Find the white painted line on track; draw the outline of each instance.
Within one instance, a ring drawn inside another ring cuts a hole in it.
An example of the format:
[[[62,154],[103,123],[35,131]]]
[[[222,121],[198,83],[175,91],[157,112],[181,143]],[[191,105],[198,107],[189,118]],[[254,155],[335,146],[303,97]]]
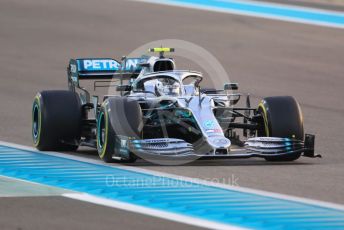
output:
[[[142,214],[160,218],[177,222],[205,228],[213,229],[234,230],[241,230],[246,228],[237,227],[231,225],[216,223],[218,222],[207,221],[202,219],[190,217],[183,215],[176,214],[169,212],[162,211],[137,205],[101,198],[87,194],[75,193],[67,193],[61,195],[68,198],[69,198],[96,204],[128,211]]]
[[[83,157],[77,156],[73,156],[69,154],[61,153],[57,152],[40,152],[48,155],[60,157],[99,165],[106,165],[106,166],[144,173],[160,177],[166,177],[178,180],[182,180],[188,182],[195,183],[203,185],[216,187],[230,190],[259,195],[280,199],[303,203],[312,205],[334,209],[344,211],[344,205],[338,204],[317,200],[299,197],[277,193],[260,190],[249,188],[242,187],[208,181],[196,178],[192,178],[178,175],[161,172],[145,169],[140,168],[133,166],[125,166],[118,164],[113,164],[115,163],[108,164],[100,160],[88,159]],[[32,147],[17,144],[1,141],[0,140],[0,145],[3,145],[16,148],[30,151],[39,152],[39,151]]]

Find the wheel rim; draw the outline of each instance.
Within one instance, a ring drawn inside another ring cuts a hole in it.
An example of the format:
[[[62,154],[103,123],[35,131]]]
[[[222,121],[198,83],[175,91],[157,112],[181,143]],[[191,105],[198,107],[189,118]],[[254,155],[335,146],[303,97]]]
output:
[[[268,136],[266,137],[270,136],[268,120],[267,116],[267,112],[263,103],[264,102],[260,102],[258,106],[258,109],[263,118],[264,129],[263,129],[261,134],[263,134],[263,136]]]
[[[35,144],[38,144],[39,140],[40,132],[40,119],[41,121],[40,114],[39,105],[35,101],[33,108],[33,113],[32,129],[32,133],[33,139]]]
[[[105,142],[106,134],[105,125],[104,114],[105,113],[101,112],[99,117],[98,124],[98,128],[97,135],[98,145],[100,149],[104,149],[103,148]]]

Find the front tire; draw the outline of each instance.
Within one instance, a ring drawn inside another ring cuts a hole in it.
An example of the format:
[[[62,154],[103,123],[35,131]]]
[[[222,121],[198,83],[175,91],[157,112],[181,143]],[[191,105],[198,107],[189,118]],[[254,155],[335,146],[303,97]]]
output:
[[[258,136],[276,137],[297,139],[298,140],[303,140],[304,136],[303,117],[299,104],[294,97],[288,96],[280,96],[276,97],[268,97],[263,99],[260,103],[258,107],[258,112],[262,115],[263,119],[263,128],[258,131]],[[281,156],[274,156],[264,157],[268,161],[293,161],[297,159],[301,156],[301,153],[298,153]]]
[[[53,90],[51,91],[42,91],[35,96],[32,109],[32,134],[34,146],[39,150],[44,151],[75,151],[78,147],[78,143],[80,139],[81,127],[81,104],[78,96],[75,92],[60,90]]]
[[[119,139],[119,135],[127,137],[130,139],[137,139],[141,137],[142,111],[137,101],[128,101],[127,98],[108,98],[102,105],[98,116],[97,125],[97,146],[99,157],[106,162],[113,162],[132,163],[136,161],[137,157],[130,151],[124,160],[122,156],[124,154],[120,152],[121,139]],[[115,155],[118,159],[114,158]]]

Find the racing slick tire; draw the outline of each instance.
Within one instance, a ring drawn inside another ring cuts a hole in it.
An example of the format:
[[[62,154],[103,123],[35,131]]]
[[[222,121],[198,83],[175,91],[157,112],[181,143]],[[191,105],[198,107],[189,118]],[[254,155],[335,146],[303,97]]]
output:
[[[269,97],[265,98],[259,103],[258,108],[259,113],[261,114],[263,118],[264,128],[258,131],[258,136],[276,137],[287,138],[291,138],[299,140],[303,140],[304,135],[303,120],[303,116],[299,104],[294,97],[288,96],[279,96],[275,97]],[[293,161],[297,159],[301,156],[301,153],[292,154],[280,156],[274,156],[264,157],[268,161]]]
[[[78,144],[80,140],[81,130],[81,105],[79,97],[75,92],[62,90],[52,90],[50,91],[42,91],[35,96],[32,109],[32,134],[34,146],[39,150],[44,151],[74,151],[78,148]]]
[[[142,121],[142,112],[140,106],[137,101],[130,101],[126,98],[113,97],[115,98],[108,98],[101,106],[97,121],[97,148],[99,156],[102,160],[109,163],[112,162],[131,163],[136,162],[137,156],[129,151],[126,159],[120,158],[117,159],[112,156],[121,156],[120,147],[121,143],[119,137],[119,135],[127,137],[130,139],[136,139],[141,138],[142,133],[141,129]]]

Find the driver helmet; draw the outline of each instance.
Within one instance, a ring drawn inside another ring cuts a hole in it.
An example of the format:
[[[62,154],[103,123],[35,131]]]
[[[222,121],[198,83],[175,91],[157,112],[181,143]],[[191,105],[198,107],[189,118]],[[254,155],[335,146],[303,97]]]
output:
[[[156,86],[155,85],[157,95],[162,96],[166,95],[171,96],[176,96],[180,95],[181,90],[180,87],[179,83],[175,81],[174,82],[166,81],[168,82],[157,81]]]

